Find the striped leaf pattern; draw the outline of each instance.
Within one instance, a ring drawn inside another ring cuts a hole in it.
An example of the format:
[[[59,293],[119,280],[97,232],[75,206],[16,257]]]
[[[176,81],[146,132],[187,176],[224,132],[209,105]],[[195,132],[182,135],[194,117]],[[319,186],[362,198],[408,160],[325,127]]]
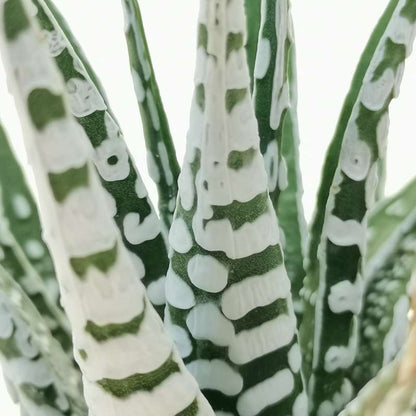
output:
[[[125,29],[130,61],[130,66],[135,90],[140,110],[147,150],[147,161],[149,173],[157,187],[159,198],[159,212],[166,231],[170,228],[174,211],[176,206],[176,198],[178,190],[177,181],[180,170],[177,160],[168,122],[157,84],[144,30],[140,9],[137,0],[122,0],[125,18]]]
[[[8,65],[10,83],[26,129],[27,148],[31,150],[31,156],[42,205],[42,225],[56,263],[63,304],[72,325],[75,356],[83,374],[84,392],[90,416],[149,415],[214,415],[200,392],[195,381],[186,370],[173,345],[173,341],[166,335],[161,321],[145,295],[145,290],[139,279],[106,203],[106,196],[90,159],[92,149],[84,131],[73,118],[61,76],[50,57],[46,40],[32,18],[26,0],[7,0],[1,3],[0,34],[3,59]]]
[[[36,205],[25,179],[22,170],[13,153],[10,146],[4,129],[0,125],[0,182],[2,190],[3,208],[5,217],[7,217],[9,223],[9,227],[12,231],[16,241],[22,249],[27,258],[36,270],[47,288],[50,299],[56,302],[58,301],[59,290],[51,258],[46,244],[42,241],[41,234],[41,228]]]
[[[52,334],[58,339],[64,349],[72,355],[72,347],[70,327],[65,315],[58,305],[59,289],[49,251],[41,236],[41,229],[36,205],[24,179],[22,171],[9,145],[5,132],[0,125],[0,264],[12,275],[44,317]]]
[[[322,230],[317,257],[310,269],[305,292],[307,297],[305,317],[301,330],[301,338],[310,359],[310,351],[313,343],[312,375],[309,384],[312,414],[334,414],[353,396],[353,387],[347,374],[356,359],[358,340],[358,315],[360,311],[363,287],[362,274],[362,259],[365,248],[367,215],[374,202],[377,181],[378,163],[385,150],[385,141],[388,123],[388,107],[392,99],[397,96],[406,57],[410,52],[415,33],[416,3],[412,0],[392,1],[383,17],[384,28],[359,84],[347,118],[343,119],[344,125],[339,151],[339,159],[327,192],[328,196],[322,222]]]
[[[4,376],[12,396],[15,401],[19,402],[22,414],[37,416],[49,415],[57,416],[62,415],[87,416],[87,409],[82,395],[80,374],[74,368],[70,359],[49,331],[47,323],[27,296],[4,268],[0,265],[0,359]]]
[[[341,416],[361,416],[372,415],[377,416],[406,415],[413,415],[416,408],[416,335],[415,315],[413,314],[410,327],[411,328],[406,344],[398,358],[392,363],[381,369],[378,375],[368,383],[364,387],[340,415]],[[415,310],[416,302],[416,294],[415,290],[416,276],[416,268],[414,268],[411,283],[411,302],[413,311]]]
[[[403,191],[382,203],[369,218],[369,238],[366,258],[363,307],[360,316],[359,344],[356,362],[352,371],[352,379],[356,390],[361,389],[381,368],[392,360],[403,346],[406,339],[408,328],[407,316],[410,306],[408,289],[411,275],[416,266],[416,178]]]
[[[130,252],[137,274],[147,288],[149,298],[162,317],[165,301],[164,289],[165,277],[168,266],[167,250],[161,231],[161,225],[140,175],[127,148],[120,128],[109,110],[108,105],[90,77],[84,63],[74,49],[49,8],[43,0],[32,0],[37,9],[36,16],[48,41],[50,54],[54,59],[65,81],[70,100],[72,114],[85,131],[94,149],[94,161],[107,195],[107,202],[123,237],[123,242]]]
[[[290,4],[288,0],[263,0],[261,8],[261,22],[254,75],[254,92],[253,97],[259,128],[261,150],[265,159],[265,165],[269,181],[268,185],[271,198],[278,215],[285,257],[285,263],[292,285],[292,293],[296,313],[300,316],[302,309],[300,294],[305,274],[303,266],[306,227],[301,200],[303,191],[299,166],[299,137],[297,121],[297,95],[296,60],[293,27],[290,11]]]
[[[297,340],[296,322],[290,292],[290,282],[284,266],[276,216],[267,191],[267,177],[259,145],[258,131],[249,90],[250,84],[243,39],[245,35],[244,6],[243,0],[202,0],[200,6],[196,80],[185,159],[179,180],[179,193],[178,204],[169,238],[173,252],[167,278],[167,311],[165,320],[190,371],[199,382],[200,387],[218,415],[225,416],[235,415],[246,416],[281,414],[307,415],[307,399],[302,385],[300,349]]]

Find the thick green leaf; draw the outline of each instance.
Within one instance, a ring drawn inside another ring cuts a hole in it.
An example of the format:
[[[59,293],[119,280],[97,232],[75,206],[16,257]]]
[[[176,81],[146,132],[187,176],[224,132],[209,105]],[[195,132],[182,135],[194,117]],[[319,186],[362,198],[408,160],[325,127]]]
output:
[[[147,155],[149,174],[156,184],[159,196],[159,211],[167,232],[171,225],[173,215],[176,205],[176,198],[178,190],[177,181],[180,170],[176,157],[175,150],[155,75],[145,34],[141,13],[137,0],[122,0],[125,18],[126,36],[130,60],[130,66],[137,99],[140,110],[148,155]]]
[[[362,309],[360,315],[360,326],[357,358],[351,373],[352,380],[357,391],[363,387],[380,369],[394,358],[405,342],[408,328],[407,321],[407,316],[409,308],[409,298],[408,287],[411,275],[416,266],[416,178],[404,190],[381,204],[369,218],[369,236],[364,277],[364,295]]]
[[[413,316],[407,341],[400,354],[395,361],[382,368],[379,372],[377,376],[365,385],[353,400],[339,416],[370,416],[413,415],[416,403],[416,324],[414,313]],[[413,274],[411,287],[412,308],[414,312],[416,298],[415,285],[416,274]],[[412,273],[416,273],[416,268],[414,268]]]
[[[347,375],[356,358],[358,335],[358,317],[363,285],[362,259],[365,248],[367,215],[375,200],[379,162],[384,156],[388,122],[388,110],[390,102],[398,94],[405,57],[410,53],[415,33],[416,5],[413,0],[395,1],[390,2],[365,51],[354,79],[351,91],[344,107],[334,140],[331,144],[324,170],[324,177],[318,198],[318,208],[312,229],[309,264],[305,281],[305,316],[300,333],[305,359],[305,373],[310,379],[311,415],[327,410],[330,415],[339,410],[350,398],[353,393],[353,387]]]
[[[245,49],[242,40],[245,35],[244,0],[216,2],[217,9],[210,0],[202,0],[199,22],[200,41],[197,56],[195,87],[185,161],[180,175],[178,204],[169,238],[173,252],[166,285],[168,306],[165,321],[177,343],[183,358],[216,412],[228,415],[307,414],[307,399],[300,372],[301,358],[297,337],[296,323],[290,291],[290,282],[284,266],[277,219],[267,189],[268,182],[260,149],[257,125],[249,91],[250,82]]]
[[[86,416],[87,410],[83,397],[80,374],[74,368],[72,362],[49,331],[47,322],[39,313],[36,307],[5,269],[0,266],[0,359],[4,375],[14,399],[19,402],[23,411],[30,415],[44,415],[48,414]]]
[[[296,313],[301,317],[302,307],[300,293],[305,275],[303,264],[306,233],[306,226],[301,199],[303,191],[299,166],[299,136],[297,118],[297,87],[295,46],[292,21],[290,11],[290,4],[288,0],[269,0],[262,3],[261,20],[254,77],[254,92],[253,97],[260,136],[260,146],[265,159],[265,165],[269,180],[268,185],[270,196],[277,213],[282,233],[284,237],[283,245],[285,257],[285,263],[292,285],[292,293]]]
[[[130,252],[135,265],[137,274],[148,289],[149,297],[161,316],[163,316],[164,302],[164,282],[168,264],[167,249],[161,231],[161,225],[139,173],[125,144],[122,133],[103,96],[90,77],[91,70],[87,69],[85,56],[77,54],[78,47],[72,43],[73,36],[65,37],[70,32],[67,26],[64,32],[54,15],[55,8],[49,8],[44,0],[32,0],[37,7],[37,19],[48,40],[50,53],[54,59],[66,83],[66,87],[69,94],[72,113],[83,128],[95,150],[94,161],[104,187],[109,194],[108,200],[116,222],[123,235],[123,240]]]
[[[0,263],[22,287],[31,300],[45,318],[49,328],[64,349],[72,355],[72,344],[69,324],[63,312],[58,305],[59,290],[51,257],[48,248],[42,239],[40,224],[36,205],[24,178],[23,173],[10,147],[5,132],[0,125],[0,235]]]
[[[63,304],[71,323],[76,359],[83,374],[84,392],[90,415],[117,416],[125,414],[174,414],[187,411],[191,405],[195,415],[213,415],[206,400],[202,396],[195,381],[186,370],[164,329],[161,320],[147,298],[144,286],[140,282],[127,250],[123,245],[120,233],[112,217],[113,213],[106,201],[108,197],[100,182],[92,162],[90,141],[71,113],[71,101],[56,65],[49,55],[48,47],[35,20],[30,13],[26,0],[7,0],[0,5],[0,43],[4,61],[7,65],[10,85],[25,125],[26,146],[31,152],[36,182],[38,186],[45,233],[56,264]]]

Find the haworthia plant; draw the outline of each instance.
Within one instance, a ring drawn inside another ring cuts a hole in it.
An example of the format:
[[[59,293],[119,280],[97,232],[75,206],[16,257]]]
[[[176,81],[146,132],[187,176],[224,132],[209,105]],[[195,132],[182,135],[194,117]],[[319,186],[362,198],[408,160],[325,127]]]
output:
[[[58,285],[49,251],[42,239],[41,230],[37,209],[22,172],[9,145],[5,132],[0,125],[0,259],[0,263],[14,278],[18,282],[34,304],[43,315],[52,333],[59,341],[66,351],[72,351],[71,334],[69,324],[63,312],[58,305]]]
[[[46,322],[20,287],[2,266],[0,266],[0,359],[5,379],[14,399],[20,403],[23,413],[29,415],[57,416],[62,415],[87,416],[86,406],[82,396],[81,381],[79,374],[74,368],[70,359],[49,331]]]
[[[403,1],[391,1],[371,40],[353,83],[353,92],[348,96],[338,129],[327,159],[327,171],[321,186],[320,203],[311,236],[310,264],[305,284],[306,302],[305,316],[301,330],[301,340],[306,352],[306,376],[310,376],[309,391],[311,402],[311,414],[335,412],[352,398],[353,388],[347,374],[356,360],[358,336],[358,315],[361,308],[362,286],[362,260],[365,247],[367,213],[374,203],[379,161],[383,156],[388,122],[388,106],[398,92],[405,59],[411,49],[415,33],[416,4],[413,0]],[[321,197],[326,192],[326,198]]]
[[[416,178],[398,194],[382,203],[380,207],[375,210],[369,220],[369,237],[367,250],[363,305],[360,315],[360,324],[358,350],[356,362],[351,377],[356,390],[361,389],[369,380],[375,376],[382,367],[391,361],[402,347],[406,338],[408,327],[406,318],[409,310],[409,303],[408,288],[411,275],[416,266]]]
[[[299,294],[301,290],[305,274],[303,266],[306,225],[301,204],[302,188],[298,159],[298,151],[299,139],[297,121],[297,89],[295,63],[296,64],[293,26],[290,14],[290,5],[288,0],[263,0],[261,4],[261,21],[254,72],[254,91],[253,98],[259,129],[261,150],[264,156],[266,169],[268,176],[268,188],[272,202],[277,212],[282,232],[286,266],[292,283],[292,292],[296,312],[300,315],[302,307]]]
[[[416,266],[416,178],[392,198],[373,203],[382,198],[389,103],[398,94],[405,58],[409,55],[416,30],[416,0],[391,0],[370,39],[359,64],[327,154],[314,220],[307,236],[301,200],[302,186],[299,164],[295,46],[289,0],[200,0],[195,85],[185,159],[181,175],[152,64],[137,0],[122,0],[131,71],[143,122],[150,172],[158,186],[160,222],[126,145],[103,88],[65,20],[51,0],[0,0],[0,46],[23,127],[27,151],[34,169],[40,205],[41,229],[37,208],[5,135],[0,131],[0,352],[6,383],[25,416],[137,416],[277,416],[335,416],[352,399],[342,415],[410,415],[416,404],[415,385],[414,325],[406,348],[399,355],[407,334],[412,275]],[[71,332],[56,299],[56,275],[63,305],[72,327]],[[296,315],[303,322],[298,343]],[[67,355],[72,348],[79,367]],[[55,271],[42,235],[51,249]],[[304,284],[306,242],[309,247]],[[165,328],[156,311],[163,317],[166,299]]]
[[[126,147],[122,133],[115,119],[108,109],[108,105],[87,72],[85,65],[65,34],[45,0],[32,0],[37,9],[36,16],[48,41],[50,54],[54,59],[65,81],[70,100],[72,113],[83,128],[95,150],[94,161],[103,185],[107,192],[107,200],[115,220],[122,233],[124,243],[131,253],[137,274],[147,288],[150,299],[162,317],[165,300],[164,290],[165,276],[168,266],[167,249],[162,235],[160,222],[151,202],[143,182]]]
[[[125,17],[125,28],[130,61],[131,72],[141,115],[146,145],[148,150],[147,159],[149,173],[157,186],[159,197],[159,212],[167,230],[171,227],[173,213],[176,207],[177,183],[180,170],[177,160],[167,119],[162,102],[156,80],[144,30],[141,14],[137,0],[122,0]]]
[[[212,415],[210,408],[178,356],[172,341],[165,333],[160,319],[148,300],[106,204],[106,196],[90,160],[91,150],[87,136],[72,115],[62,79],[54,63],[49,56],[48,46],[32,16],[26,0],[7,0],[0,5],[0,30],[3,59],[8,65],[10,83],[25,126],[27,147],[31,150],[32,164],[39,189],[44,230],[56,263],[63,305],[71,323],[74,340],[75,357],[83,373],[84,392],[90,415],[110,416],[144,414],[148,415],[173,414]]]
[[[195,377],[217,414],[251,416],[267,414],[307,414],[307,399],[300,372],[301,359],[288,277],[284,265],[275,213],[267,191],[267,178],[261,153],[256,120],[251,104],[249,76],[244,45],[245,28],[243,0],[232,0],[227,2],[202,0],[200,5],[196,82],[185,159],[180,176],[178,206],[171,229],[169,239],[173,252],[167,278],[167,296],[168,310],[166,322],[190,371]]]

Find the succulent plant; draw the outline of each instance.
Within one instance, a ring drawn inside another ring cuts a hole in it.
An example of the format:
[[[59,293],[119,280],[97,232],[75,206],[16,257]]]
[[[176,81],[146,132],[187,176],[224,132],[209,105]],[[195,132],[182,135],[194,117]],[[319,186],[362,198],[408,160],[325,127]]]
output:
[[[362,55],[348,93],[324,164],[314,217],[309,230],[303,215],[299,143],[295,38],[289,0],[200,0],[197,36],[197,58],[186,152],[181,169],[178,163],[137,0],[122,0],[131,74],[143,125],[149,173],[157,188],[160,201],[155,209],[102,86],[65,20],[51,0],[0,0],[0,49],[25,136],[26,147],[35,177],[39,204],[35,200],[4,131],[0,128],[0,359],[8,389],[24,415],[159,416],[256,416],[409,415],[416,404],[414,318],[416,251],[416,177],[394,196],[383,197],[390,100],[398,96],[406,57],[410,54],[416,31],[416,0],[390,0]]]

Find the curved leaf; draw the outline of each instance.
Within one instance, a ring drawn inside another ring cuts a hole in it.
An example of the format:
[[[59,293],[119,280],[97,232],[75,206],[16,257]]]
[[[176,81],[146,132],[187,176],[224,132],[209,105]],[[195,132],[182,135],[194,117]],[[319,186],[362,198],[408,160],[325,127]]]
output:
[[[297,118],[297,90],[295,46],[292,21],[290,11],[290,4],[288,0],[266,0],[262,2],[261,18],[256,63],[254,74],[254,92],[253,97],[259,128],[261,149],[265,159],[265,165],[269,180],[268,186],[271,199],[276,210],[283,237],[283,246],[286,266],[292,285],[292,294],[296,313],[301,317],[302,307],[300,293],[305,275],[303,264],[306,234],[306,222],[303,215],[302,198],[303,191],[299,166],[299,136]]]
[[[324,171],[325,179],[321,188],[318,213],[315,218],[311,239],[310,263],[305,284],[305,318],[301,328],[301,339],[306,358],[306,375],[310,374],[311,365],[310,395],[312,399],[312,414],[319,413],[321,409],[333,404],[332,412],[336,412],[352,395],[353,389],[347,374],[356,357],[358,337],[358,316],[362,291],[362,260],[366,237],[366,220],[368,211],[374,203],[379,161],[383,157],[387,132],[389,103],[398,93],[405,58],[410,53],[415,33],[416,5],[413,0],[391,1],[370,42],[363,58],[367,65],[361,63],[353,83],[352,91],[348,97],[335,138],[331,145],[326,167]],[[322,230],[318,247],[317,228]],[[343,400],[336,400],[340,393]],[[310,363],[312,348],[314,357]],[[328,198],[320,198],[325,194]]]
[[[63,416],[69,414],[80,416],[87,416],[87,409],[83,398],[80,375],[74,368],[71,361],[48,329],[48,325],[31,301],[4,268],[0,266],[0,358],[4,375],[15,397],[12,397],[19,402],[22,410],[31,415],[54,414]]]
[[[77,121],[82,126],[94,148],[94,161],[104,187],[108,193],[108,203],[123,237],[123,242],[131,253],[138,276],[148,289],[150,299],[162,317],[165,302],[164,295],[164,286],[165,276],[168,266],[167,249],[161,231],[161,225],[139,173],[127,148],[121,131],[106,102],[90,77],[83,56],[78,56],[75,48],[66,36],[51,11],[43,0],[32,0],[37,7],[36,17],[48,41],[50,54],[54,59],[65,81],[70,100],[71,110]]]
[[[0,32],[3,60],[8,66],[9,80],[27,133],[25,137],[27,148],[31,150],[34,171],[42,205],[42,222],[57,268],[63,304],[72,326],[76,359],[83,374],[84,392],[90,414],[104,416],[143,414],[178,414],[192,406],[194,415],[213,415],[194,380],[186,370],[164,329],[162,323],[146,296],[144,286],[140,283],[135,269],[106,203],[106,196],[90,158],[91,146],[86,134],[73,117],[62,79],[49,53],[46,43],[35,20],[29,15],[26,0],[7,0],[1,4]],[[170,394],[169,401],[164,400]]]
[[[176,206],[177,182],[180,170],[176,157],[175,150],[170,131],[166,114],[163,105],[156,79],[145,34],[141,13],[137,0],[122,0],[125,18],[126,36],[130,60],[130,66],[137,99],[140,110],[148,155],[148,167],[150,176],[156,184],[159,196],[159,211],[167,232],[171,225],[174,210]]]
[[[416,403],[416,334],[415,317],[413,316],[411,324],[411,330],[406,343],[399,357],[392,363],[381,369],[377,377],[367,383],[357,396],[346,408],[339,416],[363,416],[370,415],[379,416],[402,415],[410,415],[414,412],[414,408]],[[415,279],[415,275],[413,275],[412,299],[412,308],[414,311],[416,299],[414,287]],[[416,268],[414,268],[412,273],[416,272]]]
[[[276,216],[267,191],[267,177],[260,149],[257,126],[249,90],[250,83],[245,51],[243,43],[245,28],[243,0],[216,2],[202,0],[200,4],[196,81],[185,160],[180,176],[178,204],[169,238],[173,252],[167,278],[167,299],[168,307],[165,322],[176,340],[181,354],[188,368],[198,381],[202,390],[218,414],[307,414],[307,399],[300,372],[301,360],[289,281],[284,265]]]
[[[352,380],[357,391],[363,387],[382,367],[391,361],[402,347],[405,341],[408,328],[407,323],[407,316],[409,308],[409,302],[408,286],[412,272],[416,267],[416,179],[415,179],[398,194],[384,202],[369,218],[369,236],[364,277],[364,296],[362,308],[360,315],[360,326],[357,358],[351,373]]]

